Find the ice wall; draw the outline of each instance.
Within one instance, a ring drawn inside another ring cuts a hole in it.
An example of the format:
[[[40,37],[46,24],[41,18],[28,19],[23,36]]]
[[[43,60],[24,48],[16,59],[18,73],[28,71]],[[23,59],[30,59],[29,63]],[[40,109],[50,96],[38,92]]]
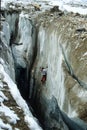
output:
[[[57,100],[59,106],[61,110],[67,114],[70,118],[77,119],[77,121],[81,123],[81,121],[79,121],[79,116],[82,120],[81,114],[82,116],[81,112],[82,110],[84,114],[85,113],[86,103],[87,103],[86,96],[87,90],[86,92],[87,85],[86,80],[85,82],[86,76],[85,70],[84,72],[84,76],[82,76],[83,71],[81,69],[81,65],[84,71],[86,68],[86,63],[85,65],[86,59],[84,59],[84,62],[81,62],[81,57],[84,53],[87,50],[83,47],[87,44],[85,44],[86,37],[80,42],[81,39],[78,41],[76,34],[75,29],[79,27],[79,22],[78,20],[78,25],[75,25],[76,23],[76,21],[72,21],[75,22],[74,24],[68,23],[70,22],[61,21],[61,17],[60,20],[47,25],[42,24],[39,28],[38,39],[38,46],[36,62],[35,61],[36,67],[34,68],[35,70],[35,80],[36,84],[34,87],[34,88],[36,92],[36,96],[37,102],[41,103],[41,106],[45,106],[40,102],[45,102],[42,100],[47,100],[52,98],[53,95]],[[41,80],[42,76],[40,71],[40,67],[47,67],[48,65],[47,75],[47,79],[45,83],[43,84],[42,85]],[[85,97],[81,95],[81,96],[82,97],[78,96],[78,92],[84,93]],[[75,49],[78,44],[79,44],[78,49]],[[85,37],[85,32],[83,35],[83,32],[80,36],[84,35]],[[46,114],[47,112],[43,110],[45,113]],[[77,56],[77,59],[74,57]],[[84,127],[83,122],[82,125]],[[80,110],[79,108],[80,105]],[[83,109],[84,106],[84,111]],[[80,47],[80,51],[79,49]],[[81,105],[82,103],[82,107]]]
[[[0,32],[0,39],[1,37],[0,42],[1,42],[0,45],[1,48],[0,53],[1,58],[4,60],[5,64],[3,63],[4,68],[5,66],[5,71],[10,75],[14,82],[15,80],[15,74],[14,65],[14,61],[12,56],[11,49],[9,46],[10,42],[10,28],[9,24],[5,21],[3,21],[1,22],[2,30]],[[3,18],[4,17],[1,17],[1,21]]]
[[[50,99],[53,94],[58,100],[58,103],[61,109],[63,109],[64,99],[65,95],[64,80],[64,75],[62,65],[63,59],[62,52],[60,47],[61,41],[62,43],[61,39],[61,35],[57,36],[57,32],[58,31],[54,30],[50,33],[49,34],[49,30],[47,30],[41,27],[39,30],[38,42],[39,44],[38,49],[40,45],[40,54],[37,56],[39,56],[39,60],[40,60],[38,64],[40,64],[38,65],[44,67],[48,66],[47,75],[47,80],[46,85],[47,91],[47,95],[48,99],[49,97]]]

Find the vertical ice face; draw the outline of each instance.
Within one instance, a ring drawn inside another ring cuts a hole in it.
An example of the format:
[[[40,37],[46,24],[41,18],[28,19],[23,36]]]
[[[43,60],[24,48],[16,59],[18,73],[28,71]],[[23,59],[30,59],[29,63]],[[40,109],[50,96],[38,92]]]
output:
[[[40,47],[40,53],[39,51],[38,56],[40,55],[39,59],[39,63],[38,65],[45,67],[48,65],[47,76],[46,87],[47,91],[46,93],[48,98],[50,98],[54,95],[57,98],[58,102],[59,105],[62,110],[63,108],[64,100],[65,96],[64,79],[64,75],[62,65],[63,58],[61,49],[59,44],[61,43],[61,38],[57,36],[57,32],[55,30],[50,33],[51,32],[49,32],[45,29],[41,27],[39,31],[38,42],[39,46],[37,47]]]
[[[65,112],[70,116],[74,117],[77,116],[76,109],[73,109],[68,98],[69,98],[66,93],[67,93],[67,87],[65,83],[65,78],[66,72],[64,70],[63,65],[66,61],[68,57],[68,50],[65,50],[67,41],[67,39],[63,41],[62,39],[62,35],[60,33],[59,35],[57,31],[54,27],[54,30],[51,30],[51,28],[47,29],[43,27],[40,27],[38,37],[38,56],[37,56],[39,60],[38,63],[37,67],[44,67],[48,66],[47,75],[47,80],[45,86],[43,86],[42,91],[42,95],[46,96],[46,98],[51,99],[52,96],[55,96],[58,102],[58,104],[61,110]],[[61,46],[63,46],[63,51],[61,47]],[[68,62],[68,67],[69,65],[69,60]],[[63,52],[64,50],[64,54]]]
[[[6,21],[9,25],[10,31],[10,35],[13,33],[15,36],[17,32],[16,33],[17,27],[17,25],[16,25],[19,15],[17,13],[9,14],[6,13],[5,15]]]
[[[48,71],[49,69],[48,73],[48,77],[50,85],[53,90],[51,90],[53,95],[57,98],[58,102],[59,105],[61,109],[63,109],[64,99],[65,92],[64,85],[64,77],[62,65],[63,58],[61,49],[59,45],[60,42],[61,44],[61,40],[60,36],[58,37],[57,38],[56,32],[52,32],[52,33],[49,40],[51,41],[49,41],[50,43],[50,50],[48,58],[48,63],[49,67]]]
[[[3,28],[2,32],[5,34],[5,38],[7,42],[7,45],[9,45],[10,41],[10,28],[8,23],[4,21],[3,24]]]
[[[23,45],[22,47],[23,51],[27,51],[29,48],[29,53],[33,54],[32,53],[32,49],[31,48],[33,47],[32,40],[32,25],[31,25],[29,20],[26,16],[26,15],[25,15],[22,13],[21,12],[19,19],[19,27],[18,32],[20,37],[19,42],[20,43],[24,44]],[[27,15],[27,16],[28,16],[29,15]],[[31,50],[31,51],[30,52],[30,50]]]
[[[32,32],[33,34],[32,30],[32,26],[28,18],[28,13],[26,16],[22,11],[21,14],[19,16],[18,31],[18,33],[16,38],[15,43],[19,44],[14,46],[13,47],[13,52],[14,56],[16,59],[16,63],[24,68],[25,68],[27,64],[28,62],[28,66],[30,66],[32,61],[33,52],[34,42],[32,40],[32,34],[33,36]]]
[[[11,48],[9,47],[10,41],[10,28],[9,24],[5,21],[1,21],[2,26],[2,30],[0,33],[1,38],[0,36],[1,39],[0,48],[1,46],[0,55],[4,62],[3,61],[3,66],[4,66],[6,71],[11,77],[15,82],[15,80],[14,65],[13,56],[12,58]]]

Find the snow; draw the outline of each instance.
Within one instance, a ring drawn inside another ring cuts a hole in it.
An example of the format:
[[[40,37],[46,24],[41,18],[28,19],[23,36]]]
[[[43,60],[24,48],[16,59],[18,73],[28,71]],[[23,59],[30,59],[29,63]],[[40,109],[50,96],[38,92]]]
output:
[[[13,111],[2,103],[7,100],[9,99],[4,95],[5,94],[1,91],[5,88],[3,88],[3,83],[1,82],[4,77],[2,73],[2,71],[0,71],[0,116],[3,116],[4,115],[9,122],[9,123],[16,124],[17,120],[19,120],[18,116],[16,115],[14,111]],[[11,124],[8,124],[4,123],[2,119],[0,119],[0,130],[7,129],[12,130],[11,126],[9,125]],[[2,59],[0,57],[0,63],[4,63]],[[1,68],[1,70],[2,70],[2,69]]]
[[[37,123],[35,122],[33,118],[28,116],[27,114],[25,117],[26,122],[27,122],[31,123],[27,126],[29,126],[31,130],[40,130],[38,127]]]
[[[21,96],[19,92],[19,90],[18,90],[16,85],[5,71],[3,66],[0,61],[0,74],[2,74],[4,78],[3,81],[6,82],[10,90],[10,91],[16,102],[22,109],[24,112],[25,118],[25,122],[26,120],[27,124],[31,130],[42,130],[42,129],[38,124],[36,118],[34,118],[32,114],[29,109],[29,108],[26,103],[25,101]],[[12,110],[3,104],[4,99],[6,100],[7,100],[7,99],[3,93],[1,91],[0,93],[0,97],[3,98],[3,99],[0,99],[1,106],[0,107],[0,114],[1,112],[3,113],[7,116],[5,117],[10,117],[8,118],[9,122],[10,122],[14,124],[15,124],[17,120],[20,120],[13,110]],[[4,123],[0,118],[0,128],[8,128],[6,129],[12,130],[11,126],[8,124],[4,124]],[[0,84],[1,87],[0,88],[2,87],[2,84]],[[1,61],[3,61],[2,59]]]
[[[4,113],[5,116],[10,118],[8,118],[8,119],[10,123],[15,124],[17,123],[17,120],[20,120],[16,114],[13,112],[15,111],[13,111],[6,106],[2,103],[1,102],[0,112]]]
[[[12,128],[9,124],[5,124],[0,118],[0,130],[6,130],[4,129],[11,130],[12,130]]]
[[[35,0],[36,1],[35,2],[39,3],[40,1],[40,5],[42,2],[42,5],[45,1],[47,1],[49,5],[58,5],[60,10],[71,12],[77,13],[85,15],[87,14],[87,0],[48,0],[43,1],[43,0],[42,1],[38,0]],[[24,5],[25,6],[28,4],[30,4],[34,2],[34,1],[34,0],[2,0],[1,3],[1,7],[4,8],[6,7],[6,4],[11,2],[16,3],[20,3]],[[45,7],[47,5],[44,5],[44,9]]]
[[[52,1],[50,4],[54,5],[58,5],[60,10],[71,12],[82,14],[86,15],[87,13],[87,0],[73,0],[75,1],[71,0],[54,0],[56,1]]]
[[[87,8],[83,9],[85,8],[79,7],[72,7],[68,5],[64,5],[62,9],[63,10],[67,10],[68,12],[72,12],[76,13],[85,14],[86,16],[87,12]]]
[[[1,89],[2,87],[3,89],[3,84],[1,82],[0,85],[0,91]],[[0,75],[1,77],[1,73]]]
[[[3,94],[4,93],[0,91],[0,102],[4,102],[2,101],[7,100],[9,99]]]

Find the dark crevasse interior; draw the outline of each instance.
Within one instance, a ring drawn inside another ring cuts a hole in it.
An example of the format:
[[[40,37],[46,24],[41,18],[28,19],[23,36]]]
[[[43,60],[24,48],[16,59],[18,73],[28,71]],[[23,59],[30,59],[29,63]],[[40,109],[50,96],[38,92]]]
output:
[[[19,89],[22,96],[26,101],[28,98],[29,92],[27,80],[26,74],[26,70],[27,72],[26,68],[21,68],[20,66],[16,66],[15,68],[16,76],[16,80],[18,88]]]
[[[33,56],[33,61],[30,67],[30,69],[21,67],[21,66],[16,63],[15,58],[13,53],[12,51],[14,61],[15,73],[15,78],[17,86],[21,94],[21,95],[26,102],[28,104],[29,108],[34,116],[39,120],[39,125],[44,129],[45,129],[44,127],[44,123],[42,122],[44,122],[41,117],[40,113],[38,112],[36,107],[34,106],[37,106],[35,99],[32,97],[35,97],[36,96],[34,90],[35,81],[34,76],[32,79],[31,75],[31,71],[33,67],[34,62],[37,54],[37,48],[36,50],[37,46],[37,33],[36,34],[35,36],[36,41],[35,39],[36,43],[34,48],[35,50]],[[12,49],[12,45],[17,44],[14,42],[16,38],[16,36],[13,32],[10,39],[10,46]],[[31,87],[32,85],[33,89],[32,94],[30,94],[31,92],[30,86]],[[38,32],[36,31],[38,30],[34,30],[35,32]],[[33,80],[33,82],[30,81]],[[17,27],[16,30],[17,32]]]

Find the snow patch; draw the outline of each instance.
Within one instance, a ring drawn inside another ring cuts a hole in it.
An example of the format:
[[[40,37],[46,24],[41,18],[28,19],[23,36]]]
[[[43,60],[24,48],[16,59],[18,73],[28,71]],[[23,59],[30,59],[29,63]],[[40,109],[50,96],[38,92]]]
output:
[[[18,116],[14,113],[15,112],[11,110],[6,106],[2,103],[1,102],[0,112],[4,114],[7,118],[7,121],[8,119],[10,123],[15,124],[17,123],[17,120],[19,120]]]
[[[0,118],[0,130],[5,130],[3,129],[12,130],[12,128],[9,124],[5,124]]]
[[[4,101],[4,100],[8,100],[8,99],[4,94],[4,93],[0,91],[0,103]]]
[[[35,121],[31,116],[30,118],[27,114],[25,117],[25,120],[28,124],[28,122],[31,123],[27,125],[29,126],[31,130],[42,130],[40,129],[42,128],[38,129],[38,126],[36,122],[35,123],[36,118]]]

